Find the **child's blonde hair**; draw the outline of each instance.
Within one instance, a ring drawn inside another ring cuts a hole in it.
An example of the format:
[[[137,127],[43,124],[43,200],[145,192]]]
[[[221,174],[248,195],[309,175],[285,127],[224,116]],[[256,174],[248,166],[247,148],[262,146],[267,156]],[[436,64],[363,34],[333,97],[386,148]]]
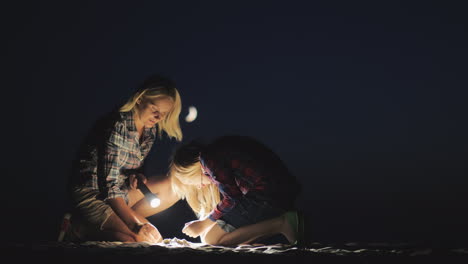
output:
[[[204,218],[209,215],[220,201],[220,194],[219,189],[216,184],[211,184],[207,185],[202,188],[198,188],[194,185],[189,185],[182,183],[181,178],[190,179],[201,180],[201,174],[202,172],[199,157],[199,151],[196,146],[190,144],[183,146],[176,151],[176,154],[170,164],[170,168],[169,173],[172,178],[172,189],[180,199],[185,199],[191,208],[200,219]]]

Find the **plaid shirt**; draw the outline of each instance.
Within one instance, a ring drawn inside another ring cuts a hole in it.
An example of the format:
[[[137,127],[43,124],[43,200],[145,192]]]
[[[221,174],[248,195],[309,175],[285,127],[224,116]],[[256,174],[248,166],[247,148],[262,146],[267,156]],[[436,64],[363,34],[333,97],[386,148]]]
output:
[[[216,221],[229,212],[235,207],[240,198],[247,195],[254,199],[260,199],[273,205],[281,207],[286,209],[291,207],[296,197],[299,193],[301,189],[298,181],[290,172],[282,160],[268,148],[255,140],[251,138],[242,136],[224,136],[217,139],[204,150],[200,156],[200,161],[206,174],[219,189],[222,196],[221,200],[215,208],[208,216],[212,221]]]
[[[118,117],[112,125],[108,134],[103,150],[99,155],[102,155],[102,169],[99,170],[102,173],[98,173],[98,148],[94,145],[87,149],[91,152],[86,155],[87,159],[80,159],[80,176],[85,178],[84,186],[101,192],[102,198],[105,200],[113,198],[122,197],[128,204],[128,185],[126,181],[129,175],[142,169],[143,162],[150,150],[154,142],[156,133],[156,127],[146,128],[145,127],[141,143],[139,142],[138,135],[134,121],[133,112],[120,112]]]
[[[260,194],[264,194],[271,193],[271,188],[275,188],[271,181],[280,176],[275,170],[275,164],[266,164],[254,159],[249,153],[233,151],[229,149],[225,149],[219,151],[202,153],[200,160],[207,176],[209,176],[213,183],[217,185],[222,195],[222,199],[215,209],[207,216],[213,221],[220,219],[223,215],[227,213],[235,206],[238,199],[250,192],[254,192]]]

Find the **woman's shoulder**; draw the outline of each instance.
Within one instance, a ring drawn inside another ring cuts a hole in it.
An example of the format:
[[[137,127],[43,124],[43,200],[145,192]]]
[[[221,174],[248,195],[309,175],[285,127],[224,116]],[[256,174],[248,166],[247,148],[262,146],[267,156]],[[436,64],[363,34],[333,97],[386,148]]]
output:
[[[100,131],[96,134],[101,134],[105,136],[107,138],[113,134],[125,134],[126,128],[126,119],[128,118],[128,114],[120,112],[110,112],[99,118],[95,124],[95,131]]]
[[[99,117],[97,120],[95,120],[90,129],[85,137],[83,144],[87,146],[90,145],[94,146],[102,144],[109,139],[111,133],[117,130],[121,130],[123,128],[122,124],[122,118],[118,112],[109,112]]]
[[[97,119],[95,123],[97,126],[104,127],[111,127],[115,125],[115,123],[122,122],[123,118],[123,117],[120,112],[116,111],[112,111],[104,114]]]

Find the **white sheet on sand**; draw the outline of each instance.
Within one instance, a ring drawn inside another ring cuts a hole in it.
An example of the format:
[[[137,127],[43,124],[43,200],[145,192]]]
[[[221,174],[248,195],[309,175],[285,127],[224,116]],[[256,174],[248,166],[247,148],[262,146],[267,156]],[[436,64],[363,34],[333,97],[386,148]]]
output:
[[[298,248],[294,246],[282,244],[268,245],[248,245],[248,244],[231,247],[215,246],[202,243],[189,242],[184,239],[173,238],[171,239],[165,239],[160,243],[153,244],[141,242],[131,243],[97,241],[90,241],[79,244],[82,246],[87,246],[105,248],[146,248],[150,249],[158,247],[187,250],[192,250],[217,253],[230,252],[268,254],[276,254],[293,253],[303,252],[300,254],[312,254],[316,253],[328,255],[340,255],[344,256],[357,255],[395,255],[393,256],[404,255],[414,256],[423,255],[431,255],[434,251],[430,248],[417,248],[405,247],[405,245],[396,245],[372,243],[364,245],[353,243],[348,243],[342,247],[328,246],[322,244],[316,243],[307,248]],[[452,249],[451,253],[466,255],[468,252],[466,249]]]
[[[184,239],[172,238],[170,239],[165,239],[160,243],[149,243],[143,242],[127,243],[112,241],[89,241],[81,243],[80,245],[85,246],[89,246],[107,248],[147,248],[157,246],[168,248],[189,248],[195,250],[199,250],[207,252],[224,252],[228,251],[243,252],[251,252],[268,254],[281,253],[292,250],[297,250],[297,247],[282,244],[268,245],[264,245],[260,244],[256,245],[239,245],[235,247],[230,247],[207,245],[209,244],[191,242]]]

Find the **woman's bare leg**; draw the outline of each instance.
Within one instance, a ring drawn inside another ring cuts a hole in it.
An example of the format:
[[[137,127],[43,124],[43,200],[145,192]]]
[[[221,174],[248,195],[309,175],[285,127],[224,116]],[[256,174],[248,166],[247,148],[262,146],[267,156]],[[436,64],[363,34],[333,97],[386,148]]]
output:
[[[278,217],[263,221],[250,225],[241,227],[231,232],[226,232],[217,225],[215,225],[201,237],[201,241],[208,244],[226,246],[235,246],[241,244],[248,244],[260,238],[277,234],[283,234],[291,244],[296,240],[294,231],[287,221],[284,215]]]
[[[152,192],[158,195],[161,200],[160,206],[156,208],[152,208],[144,198],[144,196],[140,190],[136,189],[129,190],[128,195],[129,201],[129,205],[135,212],[141,222],[147,222],[146,217],[150,216],[165,210],[175,204],[179,200],[172,190],[170,177],[153,177],[147,179],[147,186]],[[103,225],[102,230],[97,232],[98,233],[91,234],[93,240],[121,241],[124,242],[135,242],[137,239],[137,234],[131,231],[121,218],[114,213],[112,213]]]
[[[135,242],[135,235],[121,219],[114,213],[112,213],[107,220],[103,225],[103,229],[98,236],[99,236],[99,240],[121,241],[122,242]]]
[[[119,232],[102,231],[102,238],[99,240],[110,241],[118,241],[126,243],[135,242],[136,242],[132,237],[126,234]]]

